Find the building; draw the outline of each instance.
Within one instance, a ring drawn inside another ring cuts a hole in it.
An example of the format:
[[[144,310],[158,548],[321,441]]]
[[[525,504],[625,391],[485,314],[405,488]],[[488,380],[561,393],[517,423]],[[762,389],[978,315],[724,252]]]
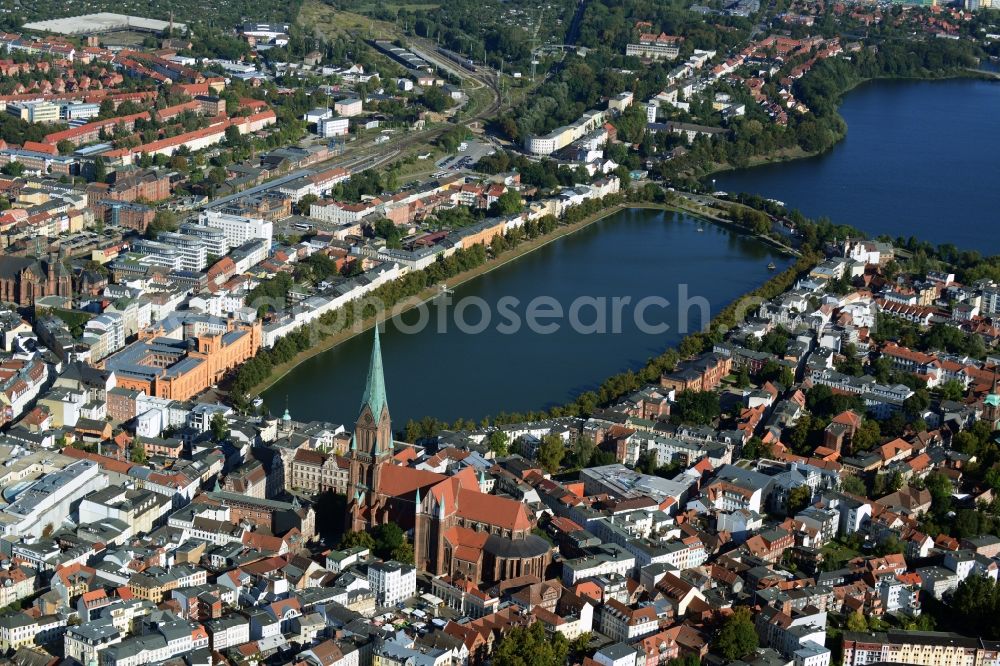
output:
[[[918,666],[963,666],[995,663],[1000,645],[994,642],[947,632],[901,631],[872,633],[845,632],[843,636],[843,666],[863,666],[867,664],[880,663],[911,664]]]
[[[368,583],[375,596],[377,605],[381,607],[393,606],[408,599],[416,594],[416,568],[395,561],[376,562],[369,565],[367,575]]]
[[[24,102],[20,103],[8,104],[6,108],[7,112],[23,121],[30,123],[52,123],[60,121],[60,107],[54,103],[48,102]]]
[[[616,641],[631,641],[656,633],[659,624],[656,609],[651,606],[647,606],[634,609],[615,599],[609,599],[599,608],[598,617],[598,625],[601,633]]]
[[[0,301],[11,303],[22,306],[32,305],[40,298],[47,296],[58,296],[68,298],[73,296],[72,274],[65,266],[60,256],[49,254],[44,260],[34,257],[7,255],[0,256]]]
[[[186,271],[199,272],[203,271],[207,265],[209,252],[203,240],[197,235],[190,235],[183,232],[160,232],[157,236],[158,243],[172,249],[178,261],[177,269]]]
[[[605,111],[589,111],[571,125],[563,126],[555,129],[545,135],[530,135],[525,138],[525,148],[527,152],[536,155],[549,155],[567,146],[603,125],[607,115]]]
[[[657,34],[641,34],[638,43],[631,43],[626,45],[626,55],[655,60],[665,59],[670,60],[676,59],[680,54],[680,47],[684,40],[684,37],[666,35],[665,33]]]
[[[359,115],[363,112],[363,101],[359,98],[349,98],[335,102],[334,107],[336,114],[342,117],[347,118]]]
[[[341,136],[347,136],[349,133],[349,119],[342,117],[336,118],[327,118],[321,119],[316,123],[317,127],[317,134],[324,138],[331,138]]]
[[[475,583],[499,581],[517,576],[532,575],[542,578],[551,556],[549,542],[532,533],[535,523],[521,502],[483,493],[474,469],[468,467],[451,476],[394,464],[391,425],[383,375],[379,337],[376,329],[371,361],[360,413],[346,458],[349,468],[347,491],[349,528],[359,532],[386,522],[394,522],[413,534],[414,562],[418,568],[436,575],[461,575]]]
[[[271,244],[273,235],[273,223],[263,219],[247,217],[211,211],[204,211],[199,214],[198,223],[203,226],[222,230],[225,238],[227,250],[237,247],[252,240],[259,239],[264,240],[268,246]]]
[[[218,383],[227,372],[255,355],[260,346],[262,337],[261,321],[257,320],[249,324],[230,319],[225,321],[225,332],[206,332],[189,339],[179,340],[163,336],[134,342],[101,363],[104,368],[115,372],[119,387],[143,392],[148,396],[178,400],[186,400]]]
[[[64,636],[64,653],[66,658],[75,660],[82,664],[99,663],[99,653],[111,646],[121,642],[123,638],[122,633],[109,621],[102,621],[98,620],[68,627]]]
[[[732,357],[712,352],[704,355],[695,360],[680,363],[675,371],[662,374],[660,381],[661,387],[679,392],[690,390],[695,391],[710,391],[717,387],[730,372],[732,368]]]
[[[5,535],[29,536],[40,537],[47,530],[51,531],[62,524],[71,514],[73,506],[89,493],[104,486],[106,482],[97,463],[89,460],[79,460],[69,464],[64,468],[45,475],[17,495],[17,499],[0,510],[0,527]]]
[[[608,103],[609,110],[623,112],[634,102],[634,94],[630,91],[625,91],[611,98]]]
[[[54,615],[44,615],[40,617],[33,617],[23,612],[0,616],[0,652],[16,651],[23,647],[46,644],[60,637],[66,628],[66,620]]]

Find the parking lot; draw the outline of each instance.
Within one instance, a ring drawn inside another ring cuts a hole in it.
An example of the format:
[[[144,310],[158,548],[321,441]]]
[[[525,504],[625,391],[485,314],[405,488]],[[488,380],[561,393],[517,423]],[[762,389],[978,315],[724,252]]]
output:
[[[457,154],[446,157],[438,161],[435,165],[439,168],[446,171],[460,171],[470,169],[484,156],[491,154],[495,151],[494,147],[488,143],[476,141],[469,141],[462,144],[466,147],[460,150]]]

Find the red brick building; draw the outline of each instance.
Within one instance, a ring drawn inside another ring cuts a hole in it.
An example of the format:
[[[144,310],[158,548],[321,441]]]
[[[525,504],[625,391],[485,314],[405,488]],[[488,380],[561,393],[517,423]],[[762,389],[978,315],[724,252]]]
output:
[[[731,357],[712,352],[704,355],[694,360],[683,362],[672,373],[665,373],[661,376],[660,383],[662,387],[680,392],[685,391],[708,391],[716,388],[731,371],[732,365]]]

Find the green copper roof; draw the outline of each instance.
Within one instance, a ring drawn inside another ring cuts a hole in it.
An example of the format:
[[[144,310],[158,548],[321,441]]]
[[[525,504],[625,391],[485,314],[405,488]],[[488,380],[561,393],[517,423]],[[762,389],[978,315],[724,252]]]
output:
[[[986,397],[984,401],[986,405],[993,406],[995,407],[1000,406],[1000,395],[992,393]]]
[[[361,409],[367,404],[370,408],[374,419],[379,420],[383,408],[387,408],[387,403],[379,334],[377,323],[375,328],[373,349]]]

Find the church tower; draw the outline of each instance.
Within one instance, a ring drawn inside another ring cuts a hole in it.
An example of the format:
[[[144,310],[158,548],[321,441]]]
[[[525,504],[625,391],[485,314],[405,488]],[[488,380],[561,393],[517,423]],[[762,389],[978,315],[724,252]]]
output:
[[[1000,420],[1000,393],[998,393],[998,383],[997,368],[994,366],[994,375],[991,393],[986,396],[984,400],[983,415],[983,420],[987,421],[995,430]]]
[[[348,455],[350,472],[347,496],[351,506],[353,529],[361,529],[360,513],[363,506],[372,507],[376,503],[380,471],[383,464],[387,464],[393,453],[391,422],[386,395],[379,332],[376,324],[372,354],[360,411]]]

